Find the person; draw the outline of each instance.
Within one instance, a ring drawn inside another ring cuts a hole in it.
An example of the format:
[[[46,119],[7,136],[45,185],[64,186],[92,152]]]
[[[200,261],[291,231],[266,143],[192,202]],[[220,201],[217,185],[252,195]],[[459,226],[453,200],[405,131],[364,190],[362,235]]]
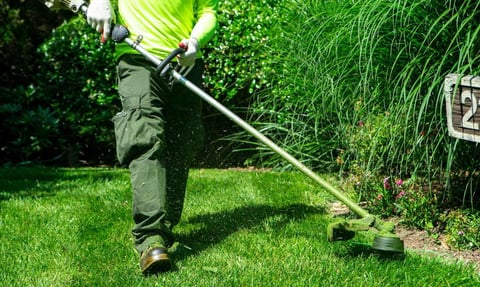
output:
[[[115,50],[117,58],[118,90],[123,110],[113,117],[117,154],[120,164],[128,165],[133,193],[132,210],[134,225],[132,231],[135,247],[140,255],[140,266],[142,273],[146,274],[167,271],[173,267],[167,250],[174,242],[173,227],[179,223],[183,208],[189,168],[194,157],[203,140],[202,109],[202,100],[178,82],[171,85],[164,82],[155,72],[156,67],[125,43],[116,43]],[[217,14],[218,0],[118,0],[118,15],[117,23],[127,27],[133,40],[142,34],[143,40],[139,45],[161,60],[182,43],[186,44],[186,51],[178,56],[178,65],[185,67],[194,66],[186,77],[190,81],[198,86],[202,84],[203,63],[201,49],[214,35],[217,25]],[[103,38],[107,40],[116,17],[109,0],[91,0],[87,12],[87,22],[99,32],[103,32]]]

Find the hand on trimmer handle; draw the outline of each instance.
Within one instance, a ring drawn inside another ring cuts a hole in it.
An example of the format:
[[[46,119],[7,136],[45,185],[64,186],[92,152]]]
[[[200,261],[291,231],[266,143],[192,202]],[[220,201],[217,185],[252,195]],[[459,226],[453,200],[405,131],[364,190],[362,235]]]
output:
[[[170,68],[168,65],[174,58],[184,53],[185,53],[186,49],[184,48],[185,46],[181,43],[180,43],[178,48],[177,48],[170,53],[166,58],[162,60],[160,64],[157,66],[156,71],[161,77],[165,77],[168,73]]]
[[[102,43],[109,39],[111,32],[111,23],[115,23],[115,13],[111,4],[109,0],[91,0],[87,10],[86,15],[87,23],[98,32],[102,34]]]
[[[181,66],[185,67],[189,67],[194,65],[199,48],[199,44],[197,39],[193,37],[189,38],[191,39],[186,39],[182,40],[178,47],[185,48],[185,52],[179,55],[178,57],[178,61]]]
[[[64,8],[83,15],[87,19],[87,23],[99,32],[102,32],[102,42],[110,37],[115,43],[125,42],[134,49],[144,56],[155,65],[157,65],[156,71],[160,76],[164,77],[169,73],[170,69],[169,63],[176,57],[183,58],[189,54],[196,56],[196,51],[198,43],[194,38],[180,43],[178,48],[173,51],[162,61],[143,48],[140,44],[142,38],[141,34],[136,40],[129,39],[130,33],[126,27],[117,24],[111,25],[115,20],[115,15],[111,5],[110,0],[92,0],[89,5],[85,0],[46,0],[46,5],[52,9],[60,9]],[[193,65],[189,65],[185,75],[189,72]]]
[[[66,9],[81,15],[86,19],[88,24],[98,32],[102,33],[101,41],[104,42],[109,39],[115,27],[112,30],[112,25],[115,21],[115,13],[109,0],[91,0],[89,3],[84,0],[45,0],[45,4],[52,10],[57,10]]]

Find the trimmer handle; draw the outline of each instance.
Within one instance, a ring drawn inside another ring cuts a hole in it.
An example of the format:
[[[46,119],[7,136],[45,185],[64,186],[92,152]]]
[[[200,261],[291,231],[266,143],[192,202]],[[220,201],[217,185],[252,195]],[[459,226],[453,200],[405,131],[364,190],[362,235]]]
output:
[[[129,31],[126,27],[121,25],[115,24],[112,29],[111,35],[110,36],[112,40],[116,43],[119,43],[124,41],[129,35]],[[137,42],[141,41],[141,39]],[[102,36],[103,38],[103,33]]]
[[[160,75],[161,77],[165,77],[169,72],[171,67],[169,65],[174,58],[180,54],[185,53],[188,47],[185,43],[181,42],[179,45],[179,47],[172,51],[166,58],[161,61],[149,53],[139,45],[142,40],[142,36],[140,36],[135,40],[133,41],[128,38],[130,34],[128,29],[124,26],[117,24],[113,25],[110,37],[116,43],[125,42],[133,48],[142,54],[154,63],[157,64],[156,73]],[[88,4],[81,0],[79,1],[73,1],[75,2],[79,2],[74,5],[70,5],[69,8],[76,13],[81,13],[86,19],[88,8]],[[101,41],[104,42],[103,33]],[[74,4],[73,2],[70,4]]]
[[[126,41],[131,47],[135,49],[148,58],[152,60],[152,62],[156,63],[159,61],[156,68],[156,73],[161,77],[165,77],[169,72],[171,67],[169,65],[172,60],[179,55],[185,52],[187,47],[184,43],[180,43],[178,48],[174,50],[164,59],[160,61],[156,58],[140,47],[140,43],[143,37],[139,36],[136,41],[130,42],[132,41]],[[113,27],[111,35],[112,40],[117,43],[123,42],[128,39],[129,33],[128,29],[125,27],[117,24]]]
[[[161,62],[157,67],[156,69],[156,73],[160,75],[160,77],[164,77],[168,74],[169,70],[170,67],[168,65],[174,58],[180,54],[185,53],[186,49],[182,47],[179,47],[174,50],[164,59]]]

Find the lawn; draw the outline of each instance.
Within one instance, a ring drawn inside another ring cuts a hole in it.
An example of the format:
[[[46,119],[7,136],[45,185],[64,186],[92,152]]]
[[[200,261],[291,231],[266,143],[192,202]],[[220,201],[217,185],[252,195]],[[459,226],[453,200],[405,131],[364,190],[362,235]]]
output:
[[[131,195],[128,170],[122,169],[81,168],[77,169],[34,168],[0,169],[1,186],[0,191],[0,282],[0,286],[370,286],[479,286],[480,280],[473,267],[464,263],[452,263],[407,251],[404,257],[386,258],[372,252],[367,245],[372,234],[360,233],[351,241],[330,243],[326,239],[326,226],[334,219],[328,212],[328,203],[334,199],[302,174],[293,172],[270,172],[227,170],[192,170],[190,177],[183,219],[175,230],[179,242],[171,252],[176,265],[173,271],[158,276],[142,277],[138,265],[138,256],[134,250],[130,232],[132,226],[131,211]]]

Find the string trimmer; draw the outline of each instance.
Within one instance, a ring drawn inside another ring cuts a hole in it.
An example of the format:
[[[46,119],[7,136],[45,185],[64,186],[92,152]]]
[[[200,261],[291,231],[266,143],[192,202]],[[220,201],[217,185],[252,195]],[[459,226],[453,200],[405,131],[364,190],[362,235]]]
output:
[[[183,85],[220,112],[279,155],[306,175],[319,184],[331,194],[347,206],[352,211],[357,214],[360,218],[351,220],[344,220],[332,223],[327,227],[327,236],[329,241],[344,240],[348,240],[354,237],[356,232],[370,230],[375,233],[372,249],[383,253],[404,253],[404,242],[393,232],[395,228],[394,224],[382,221],[379,217],[370,214],[358,205],[336,188],[321,178],[315,173],[287,152],[209,95],[188,80],[182,72],[182,70],[176,70],[170,62],[178,55],[185,52],[184,47],[177,48],[168,56],[163,61],[157,58],[140,46],[141,36],[134,40],[128,38],[129,32],[127,28],[120,25],[113,25],[111,39],[117,43],[124,42],[144,56],[148,60],[157,67],[157,71],[161,77],[169,81],[176,81]],[[52,9],[67,9],[80,14],[86,15],[88,4],[82,0],[52,0],[45,3]]]

